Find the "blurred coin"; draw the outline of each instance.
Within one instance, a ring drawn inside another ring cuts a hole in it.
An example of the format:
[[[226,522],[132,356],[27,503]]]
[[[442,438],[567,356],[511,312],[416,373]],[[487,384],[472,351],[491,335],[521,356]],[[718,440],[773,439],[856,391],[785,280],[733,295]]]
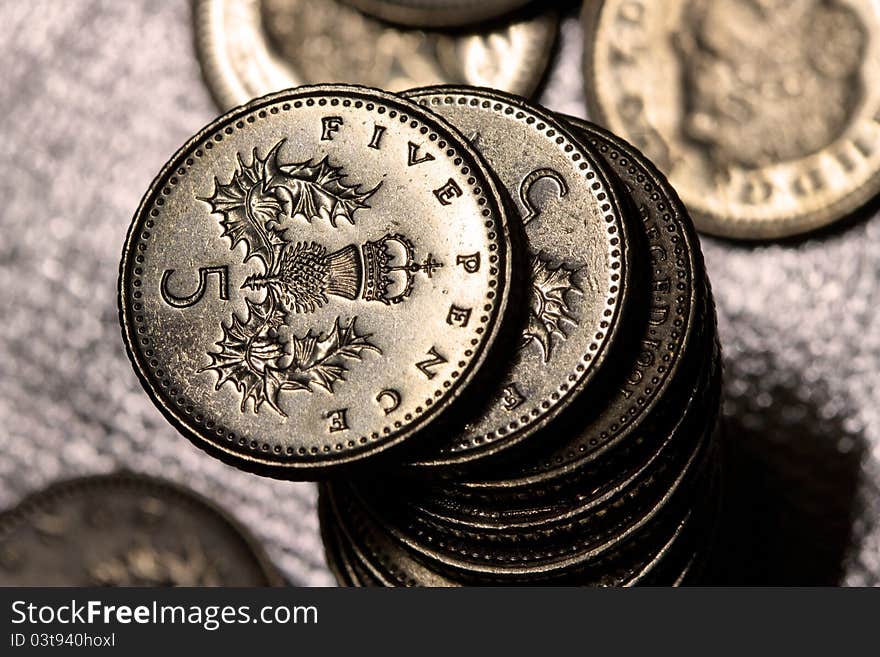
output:
[[[487,403],[485,410],[459,430],[450,427],[451,434],[437,449],[416,458],[419,466],[459,465],[505,450],[529,437],[559,414],[595,378],[619,332],[629,281],[629,246],[620,202],[602,163],[570,134],[568,126],[547,112],[523,100],[494,91],[464,87],[435,87],[410,91],[405,94],[452,122],[487,160],[515,202],[525,230],[530,254],[530,308],[518,349],[496,387],[482,391]]]
[[[531,94],[543,76],[558,29],[558,18],[554,10],[535,10],[484,30],[452,34],[401,29],[383,24],[333,0],[197,0],[194,10],[197,49],[205,79],[218,102],[225,110],[272,92],[304,84],[343,82],[362,84],[395,91],[438,83],[464,83],[507,90],[526,96]]]
[[[144,387],[163,414],[196,445],[241,468],[284,478],[310,477],[387,449],[424,428],[458,397],[484,361],[487,349],[495,340],[507,300],[509,272],[507,225],[498,193],[475,151],[457,134],[414,103],[367,88],[329,85],[303,88],[263,98],[217,119],[182,147],[153,182],[133,220],[124,250],[120,278],[120,313],[127,350]]]
[[[466,26],[473,23],[497,17],[526,5],[531,0],[343,0],[348,4],[372,15],[387,21],[418,27],[435,27]]]
[[[281,577],[250,533],[218,507],[192,492],[164,481],[127,473],[89,477],[59,483],[29,497],[14,509],[0,515],[0,586],[262,586],[283,584]]]
[[[608,0],[584,5],[586,95],[593,117],[643,150],[668,176],[703,231],[736,238],[761,239],[793,235],[823,226],[853,211],[880,190],[880,38],[880,11],[873,0],[751,0]]]

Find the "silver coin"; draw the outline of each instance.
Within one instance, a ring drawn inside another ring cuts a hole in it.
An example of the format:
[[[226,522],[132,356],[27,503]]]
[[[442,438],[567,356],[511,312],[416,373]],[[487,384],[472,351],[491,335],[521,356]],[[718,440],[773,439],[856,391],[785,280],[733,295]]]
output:
[[[197,0],[194,9],[196,46],[204,77],[219,105],[226,110],[263,95],[299,85],[337,82],[361,84],[396,91],[435,84],[452,83],[491,87],[527,96],[534,91],[545,71],[558,31],[558,14],[553,10],[537,10],[478,31],[449,33],[396,28],[376,21],[334,0]]]
[[[154,181],[133,220],[125,247],[120,277],[120,317],[130,357],[146,391],[171,423],[200,447],[242,468],[285,478],[302,478],[376,454],[425,428],[461,394],[479,370],[499,332],[509,290],[510,262],[505,213],[490,174],[463,138],[418,105],[383,92],[360,87],[327,85],[301,88],[261,99],[219,118],[183,146]]]
[[[74,479],[59,483],[29,497],[14,509],[0,516],[0,586],[261,586],[282,584],[282,578],[249,532],[224,511],[192,492],[165,481],[128,473]]]
[[[516,203],[530,251],[529,316],[516,353],[497,384],[482,391],[487,403],[484,410],[459,430],[450,429],[450,436],[439,448],[416,459],[416,464],[427,467],[452,466],[469,462],[506,450],[524,441],[555,418],[595,379],[619,334],[631,269],[628,262],[631,255],[621,204],[603,164],[574,137],[565,123],[540,108],[501,92],[464,87],[435,87],[410,91],[404,94],[452,122],[485,158]]]

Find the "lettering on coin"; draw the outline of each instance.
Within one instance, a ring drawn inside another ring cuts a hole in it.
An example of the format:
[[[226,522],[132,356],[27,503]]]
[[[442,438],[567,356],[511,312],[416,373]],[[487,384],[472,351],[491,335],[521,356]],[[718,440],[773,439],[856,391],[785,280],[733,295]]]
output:
[[[467,273],[475,273],[479,271],[480,265],[480,252],[469,255],[458,255],[456,259],[456,264],[462,265]]]
[[[552,180],[557,190],[557,196],[561,199],[565,197],[568,193],[568,188],[562,175],[558,172],[549,168],[542,168],[530,172],[522,181],[519,187],[519,193],[520,201],[526,209],[526,213],[522,217],[523,224],[526,225],[539,216],[540,211],[532,201],[529,196],[532,189],[535,184],[544,179]]]
[[[447,318],[447,323],[454,326],[463,327],[467,326],[471,313],[471,309],[459,308],[453,304],[450,308]]]
[[[448,362],[448,360],[439,354],[435,346],[432,346],[427,353],[431,358],[427,360],[417,362],[416,366],[428,379],[432,379],[436,376],[436,372],[431,369],[439,366]]]
[[[321,141],[329,141],[333,139],[333,134],[339,131],[340,127],[343,125],[343,121],[342,117],[336,116],[322,117],[322,132]]]
[[[193,306],[200,301],[206,292],[208,275],[216,275],[218,280],[218,295],[221,300],[229,300],[228,275],[228,268],[224,266],[199,267],[199,283],[197,288],[192,294],[184,296],[177,296],[169,290],[169,280],[175,273],[175,269],[169,269],[164,272],[161,280],[160,291],[162,299],[169,305],[176,308],[185,308]]]
[[[376,400],[382,408],[385,415],[388,415],[398,408],[401,404],[402,398],[401,394],[396,389],[384,389],[376,396]],[[384,400],[388,400],[389,405],[385,405]]]
[[[418,156],[418,153],[420,146],[412,142],[408,142],[408,161],[407,159],[408,166],[414,166],[422,163],[431,161],[435,159],[431,153],[427,152],[423,156]]]
[[[512,383],[505,386],[502,390],[502,405],[506,411],[512,411],[522,404],[525,400],[525,398],[514,383]]]
[[[456,198],[462,196],[462,191],[455,181],[451,178],[443,186],[433,192],[440,203],[445,206],[451,205],[452,201]]]
[[[385,132],[386,128],[383,126],[376,124],[374,127],[374,131],[370,142],[368,145],[369,147],[374,149],[379,150],[382,137]]]
[[[324,417],[329,420],[328,430],[332,433],[349,430],[349,427],[347,421],[347,408],[328,411]]]

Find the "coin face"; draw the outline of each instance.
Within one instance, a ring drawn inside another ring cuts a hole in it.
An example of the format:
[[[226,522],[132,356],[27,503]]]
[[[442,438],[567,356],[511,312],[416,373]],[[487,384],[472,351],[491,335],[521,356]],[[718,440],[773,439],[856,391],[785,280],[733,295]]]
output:
[[[313,476],[322,469],[355,461],[397,444],[424,427],[462,393],[495,339],[506,303],[509,275],[507,226],[497,191],[476,153],[458,135],[413,103],[367,88],[320,86],[269,96],[219,118],[182,147],[153,182],[133,220],[124,250],[120,276],[120,315],[128,353],[145,388],[169,420],[199,446],[241,468],[290,479]]]
[[[465,133],[491,166],[516,203],[525,228],[529,252],[530,292],[528,318],[512,363],[494,388],[482,392],[491,401],[483,412],[455,434],[434,454],[424,456],[419,462],[427,466],[466,462],[507,448],[523,440],[552,419],[584,388],[599,368],[618,329],[627,276],[627,243],[622,215],[614,192],[597,162],[556,118],[519,100],[487,90],[463,88],[428,88],[407,94],[448,119]]]
[[[0,516],[0,586],[253,586],[282,585],[282,579],[250,534],[225,513],[195,494],[166,482],[130,473],[77,479],[57,484],[28,498],[17,507]]]
[[[554,10],[534,11],[490,28],[474,32],[442,33],[400,29],[382,23],[334,0],[197,0],[194,11],[197,50],[205,78],[219,104],[226,110],[266,94],[304,84],[335,82],[358,83],[395,91],[432,84],[463,83],[496,88],[530,96],[544,73],[558,29],[558,17]]]
[[[471,0],[343,0],[348,4],[383,20],[419,27],[437,27],[466,26],[472,23],[498,17],[527,4],[531,0],[482,0],[478,2]]]
[[[642,149],[669,177],[702,230],[723,236],[760,239],[793,235],[828,224],[857,208],[880,190],[880,87],[875,83],[880,64],[880,12],[871,0],[806,0],[801,2],[720,0],[609,0],[584,7],[586,42],[585,77],[591,113],[607,127]]]

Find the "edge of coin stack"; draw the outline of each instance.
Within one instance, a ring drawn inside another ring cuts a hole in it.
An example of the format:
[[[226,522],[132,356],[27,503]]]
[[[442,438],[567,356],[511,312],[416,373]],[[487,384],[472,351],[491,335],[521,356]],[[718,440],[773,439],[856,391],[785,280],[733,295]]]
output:
[[[342,586],[581,585],[601,586],[678,585],[700,582],[710,556],[722,491],[719,412],[722,367],[712,294],[691,217],[668,181],[638,149],[595,124],[555,113],[512,92],[469,85],[483,73],[435,69],[420,88],[390,91],[343,83],[300,86],[302,72],[270,50],[296,27],[290,20],[306,3],[261,15],[255,6],[228,0],[199,0],[195,13],[197,42],[206,80],[223,105],[260,95],[216,119],[178,150],[147,191],[126,240],[119,280],[120,320],[129,357],[147,393],[171,423],[200,448],[236,467],[276,478],[319,480],[318,513],[328,564]],[[367,17],[429,29],[476,25],[478,31],[529,29],[515,66],[493,71],[500,86],[533,88],[547,62],[547,46],[530,69],[522,60],[538,45],[552,42],[558,14],[515,0],[478,3],[407,0],[345,0],[314,20],[350,20],[361,31],[389,29],[391,64],[406,57],[405,32]],[[471,44],[472,32],[422,34],[439,51],[474,46],[477,59],[498,43]],[[198,291],[187,293],[184,268],[198,268]],[[219,282],[217,299],[204,295],[214,274]],[[278,34],[270,35],[261,21],[278,19]],[[250,40],[255,57],[236,54]],[[330,39],[328,48],[347,48],[345,41]]]
[[[568,411],[514,446],[461,466],[422,468],[415,474],[408,468],[391,468],[321,483],[319,513],[329,563],[340,584],[360,586],[557,585],[678,585],[699,582],[712,545],[721,493],[719,449],[720,354],[713,301],[692,221],[662,174],[636,149],[597,126],[569,117],[559,117],[555,129],[577,139],[623,194],[634,262],[641,263],[627,298],[627,328],[612,345],[599,379],[576,395]],[[471,93],[474,97],[499,97],[498,92],[464,88],[420,89],[413,94]],[[632,404],[622,404],[623,416],[603,430],[602,408],[618,404],[635,393]],[[578,459],[579,445],[602,442],[602,434],[614,434],[614,440]],[[522,99],[507,98],[526,110],[535,106]]]

